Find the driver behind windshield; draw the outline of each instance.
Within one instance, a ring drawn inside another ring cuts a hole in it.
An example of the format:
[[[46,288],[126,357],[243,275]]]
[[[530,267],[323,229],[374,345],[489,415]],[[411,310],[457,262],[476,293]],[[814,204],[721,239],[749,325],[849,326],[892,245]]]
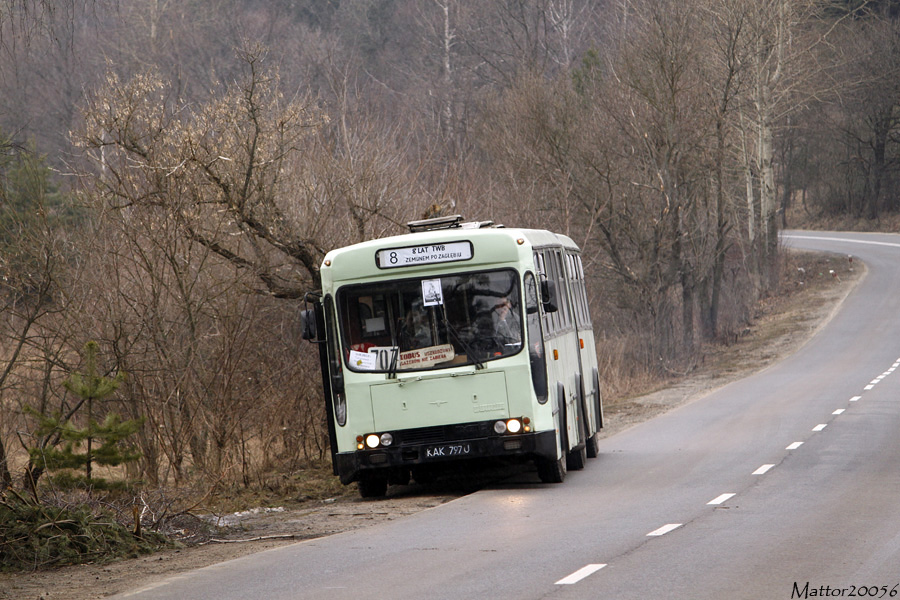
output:
[[[494,307],[492,312],[493,330],[493,335],[495,340],[498,345],[503,346],[517,345],[521,343],[521,337],[520,327],[514,311],[511,310],[512,306],[510,302],[507,298],[502,298]]]

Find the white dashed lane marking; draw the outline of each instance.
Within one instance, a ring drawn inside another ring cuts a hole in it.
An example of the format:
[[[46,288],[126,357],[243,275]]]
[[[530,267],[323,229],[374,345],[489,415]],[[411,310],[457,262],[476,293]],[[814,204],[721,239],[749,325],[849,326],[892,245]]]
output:
[[[589,564],[564,578],[555,582],[556,585],[570,585],[576,583],[607,566],[606,564]]]
[[[567,576],[555,582],[556,585],[570,585],[575,584],[607,566],[606,562],[587,565]],[[864,389],[870,390],[900,367],[900,357],[896,362],[885,372],[871,381]],[[659,537],[671,532],[683,525],[682,523],[669,523],[645,535],[649,537]],[[736,493],[724,493],[709,501],[706,505],[716,506],[721,505],[737,495]],[[752,475],[763,475],[773,468],[776,464],[763,464],[752,473]],[[795,450],[801,447],[804,442],[796,441],[787,446],[785,450]],[[822,423],[815,426],[811,431],[820,432],[826,428],[827,424]],[[842,415],[847,409],[835,409],[831,415]],[[862,399],[861,395],[850,397],[848,402],[857,402]]]
[[[653,536],[655,537],[664,535],[682,526],[682,523],[670,523],[672,524],[667,524],[647,534],[648,537]]]
[[[726,493],[719,496],[707,503],[707,505],[720,505],[736,495],[735,493]]]

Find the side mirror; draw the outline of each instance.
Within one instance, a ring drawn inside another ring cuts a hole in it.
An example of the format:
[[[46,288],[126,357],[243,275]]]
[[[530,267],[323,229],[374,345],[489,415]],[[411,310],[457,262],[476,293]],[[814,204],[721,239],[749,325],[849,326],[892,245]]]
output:
[[[546,313],[550,313],[558,311],[558,305],[556,289],[554,282],[547,280],[541,280],[541,300]]]
[[[305,340],[314,341],[317,339],[316,317],[314,309],[301,310],[300,318],[301,316],[301,338]]]

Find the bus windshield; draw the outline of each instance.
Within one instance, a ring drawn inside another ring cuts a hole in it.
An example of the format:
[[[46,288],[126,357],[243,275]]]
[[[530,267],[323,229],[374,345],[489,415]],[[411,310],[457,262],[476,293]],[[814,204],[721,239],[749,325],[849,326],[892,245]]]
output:
[[[522,326],[519,279],[517,272],[511,269],[496,270],[345,286],[337,292],[337,304],[345,358],[351,370],[370,372],[397,372],[450,367],[471,364],[482,366],[484,362],[517,354],[522,347]]]

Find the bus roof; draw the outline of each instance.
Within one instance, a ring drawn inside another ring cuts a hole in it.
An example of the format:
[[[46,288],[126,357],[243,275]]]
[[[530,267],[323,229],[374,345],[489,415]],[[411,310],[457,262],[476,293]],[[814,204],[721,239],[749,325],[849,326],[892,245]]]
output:
[[[390,275],[398,277],[440,267],[453,263],[465,270],[487,264],[530,260],[533,249],[559,245],[576,251],[579,247],[567,236],[543,230],[495,227],[469,228],[462,226],[400,235],[376,239],[332,250],[325,257],[322,268],[323,281],[357,279]],[[442,245],[466,252],[465,247],[479,250],[462,259],[452,259],[437,258],[422,265],[413,265],[395,269],[378,264],[392,250],[404,251],[436,245]]]

